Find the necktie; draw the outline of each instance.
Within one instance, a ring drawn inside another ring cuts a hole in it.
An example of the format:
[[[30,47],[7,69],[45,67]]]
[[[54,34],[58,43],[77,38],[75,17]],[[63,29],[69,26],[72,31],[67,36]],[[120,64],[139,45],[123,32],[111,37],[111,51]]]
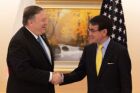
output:
[[[102,62],[102,55],[103,57],[102,50],[103,46],[101,45],[99,45],[98,48],[96,55],[96,66],[97,76],[99,73]]]
[[[49,59],[50,63],[51,63],[50,55],[49,57],[48,54],[45,48],[45,45],[44,47],[42,40],[41,42],[41,38],[42,37],[38,36],[37,40],[42,47],[46,55]],[[48,51],[49,51],[49,50],[48,49]]]

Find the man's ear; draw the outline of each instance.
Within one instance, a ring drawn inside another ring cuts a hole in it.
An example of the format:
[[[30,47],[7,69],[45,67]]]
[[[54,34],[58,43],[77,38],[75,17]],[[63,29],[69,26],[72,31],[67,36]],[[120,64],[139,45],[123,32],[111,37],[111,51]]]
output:
[[[34,23],[33,21],[35,21],[33,19],[29,19],[28,21],[28,25],[29,23],[30,25]]]
[[[103,30],[102,33],[103,31],[103,36],[107,36],[107,29],[103,29]]]

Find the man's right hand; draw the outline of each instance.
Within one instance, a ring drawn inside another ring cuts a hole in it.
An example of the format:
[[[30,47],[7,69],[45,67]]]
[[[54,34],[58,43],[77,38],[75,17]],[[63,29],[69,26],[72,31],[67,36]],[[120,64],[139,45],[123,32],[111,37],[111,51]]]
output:
[[[51,83],[55,85],[59,84],[63,82],[63,74],[58,72],[53,72],[52,74],[52,78]]]

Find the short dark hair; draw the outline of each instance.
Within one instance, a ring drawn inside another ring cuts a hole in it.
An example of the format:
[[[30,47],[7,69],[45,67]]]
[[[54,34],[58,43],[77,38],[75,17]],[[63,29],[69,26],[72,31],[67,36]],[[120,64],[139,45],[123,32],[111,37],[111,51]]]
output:
[[[110,36],[112,32],[112,22],[108,17],[101,15],[99,15],[94,17],[88,22],[93,25],[98,25],[99,26],[99,30],[98,28],[99,32],[100,30],[107,29],[107,35]]]
[[[28,20],[31,19],[37,14],[44,9],[38,6],[29,6],[24,9],[23,18],[23,22],[22,20],[23,25],[27,25]]]

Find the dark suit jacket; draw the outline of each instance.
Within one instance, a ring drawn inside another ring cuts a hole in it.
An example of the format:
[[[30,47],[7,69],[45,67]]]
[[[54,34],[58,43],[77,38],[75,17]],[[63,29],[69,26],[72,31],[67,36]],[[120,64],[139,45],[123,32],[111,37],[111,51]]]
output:
[[[95,44],[89,45],[85,47],[83,54],[78,67],[72,72],[68,74],[64,74],[64,81],[61,85],[66,84],[74,82],[81,80],[87,75],[88,93],[132,93],[131,73],[131,62],[128,53],[127,49],[111,40],[108,46],[105,54],[103,60],[101,68],[98,76],[97,77],[96,70],[96,55],[97,45]]]
[[[32,34],[24,27],[22,27],[13,37],[10,42],[8,50],[7,58],[7,62],[9,71],[9,76],[7,86],[7,93],[54,93],[54,87],[50,82],[49,84],[50,70],[52,73],[54,66],[54,64],[53,59],[54,61],[53,55],[51,49],[52,64],[50,64],[49,60],[45,54],[44,50],[43,49]],[[47,41],[43,38],[44,40],[50,48],[50,47]]]

